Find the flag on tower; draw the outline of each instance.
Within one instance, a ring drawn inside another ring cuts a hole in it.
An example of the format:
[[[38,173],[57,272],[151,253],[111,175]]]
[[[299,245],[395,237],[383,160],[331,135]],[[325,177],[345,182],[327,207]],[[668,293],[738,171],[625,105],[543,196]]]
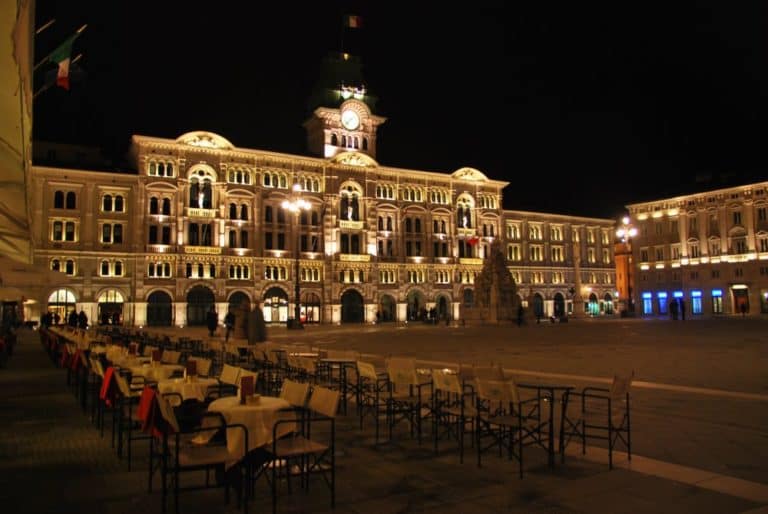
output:
[[[362,18],[357,15],[346,15],[344,22],[345,27],[352,28],[361,28],[362,24]]]
[[[66,40],[50,54],[49,61],[58,64],[58,71],[56,81],[56,85],[65,89],[69,90],[69,77],[72,48],[74,41],[81,33],[78,31]]]

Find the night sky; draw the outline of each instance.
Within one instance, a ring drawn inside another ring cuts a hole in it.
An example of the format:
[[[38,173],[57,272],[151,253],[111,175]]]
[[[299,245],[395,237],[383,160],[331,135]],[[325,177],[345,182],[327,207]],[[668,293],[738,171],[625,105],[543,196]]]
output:
[[[485,1],[461,2],[459,8],[444,2],[356,2],[353,9],[340,2],[279,2],[267,8],[260,2],[221,1],[213,3],[138,1],[124,2],[37,2],[37,26],[54,17],[58,22],[36,38],[37,61],[85,22],[89,26],[75,44],[74,53],[84,53],[70,92],[51,87],[35,100],[35,139],[100,146],[110,156],[124,155],[132,133],[171,138],[195,129],[216,132],[240,147],[306,154],[303,121],[309,116],[308,101],[324,56],[340,49],[343,34],[345,51],[361,55],[367,90],[379,98],[376,111],[389,119],[380,129],[378,160],[382,165],[449,173],[463,166],[476,167],[491,178],[512,182],[505,191],[505,208],[616,218],[623,213],[623,204],[768,179],[767,129],[768,115],[768,4],[760,2],[680,3],[608,3],[592,6],[535,2],[541,9]],[[355,31],[341,29],[344,13],[361,15],[364,27]],[[54,65],[43,65],[35,77],[38,90]]]

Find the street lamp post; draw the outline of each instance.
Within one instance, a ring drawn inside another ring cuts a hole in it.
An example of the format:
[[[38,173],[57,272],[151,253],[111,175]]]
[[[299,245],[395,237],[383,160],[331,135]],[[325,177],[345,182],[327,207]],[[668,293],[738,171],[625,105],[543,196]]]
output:
[[[295,281],[294,288],[295,298],[294,315],[293,320],[289,319],[287,326],[290,329],[303,329],[300,316],[300,249],[301,245],[300,220],[300,211],[310,209],[310,203],[301,197],[301,187],[298,183],[293,185],[291,198],[282,202],[282,207],[286,210],[294,214],[294,228],[296,232],[296,244],[294,253],[295,257]]]
[[[627,247],[628,251],[626,272],[627,290],[628,303],[627,308],[628,312],[634,312],[634,304],[633,300],[631,279],[632,253],[631,239],[637,235],[637,229],[631,225],[629,216],[622,217],[622,226],[617,230],[616,234]]]

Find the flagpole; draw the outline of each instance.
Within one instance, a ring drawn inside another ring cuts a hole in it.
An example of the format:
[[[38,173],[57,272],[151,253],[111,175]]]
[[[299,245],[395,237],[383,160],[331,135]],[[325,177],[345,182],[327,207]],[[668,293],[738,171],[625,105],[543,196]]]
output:
[[[37,70],[41,66],[49,61],[50,57],[59,49],[58,45],[55,49],[48,54],[37,64],[33,67],[33,72]],[[83,32],[88,25],[84,23],[70,38],[74,36],[78,35]]]
[[[52,19],[35,31],[35,35],[38,35],[45,30],[55,23],[57,21],[54,19]]]

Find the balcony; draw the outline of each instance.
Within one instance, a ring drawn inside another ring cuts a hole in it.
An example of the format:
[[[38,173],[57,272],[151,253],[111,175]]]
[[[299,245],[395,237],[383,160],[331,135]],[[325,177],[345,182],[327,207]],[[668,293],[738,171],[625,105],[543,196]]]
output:
[[[207,255],[222,255],[222,247],[197,246],[185,246],[184,253],[188,254]]]
[[[217,209],[192,208],[190,207],[186,209],[187,217],[206,218],[211,219],[216,217]]]
[[[482,265],[483,263],[483,259],[479,258],[471,258],[461,257],[463,258],[459,258],[459,264],[468,265]]]
[[[339,254],[339,260],[345,262],[370,262],[371,258],[370,254]]]
[[[354,230],[360,230],[364,228],[364,222],[360,221],[340,220],[339,222],[339,226],[341,229]]]

